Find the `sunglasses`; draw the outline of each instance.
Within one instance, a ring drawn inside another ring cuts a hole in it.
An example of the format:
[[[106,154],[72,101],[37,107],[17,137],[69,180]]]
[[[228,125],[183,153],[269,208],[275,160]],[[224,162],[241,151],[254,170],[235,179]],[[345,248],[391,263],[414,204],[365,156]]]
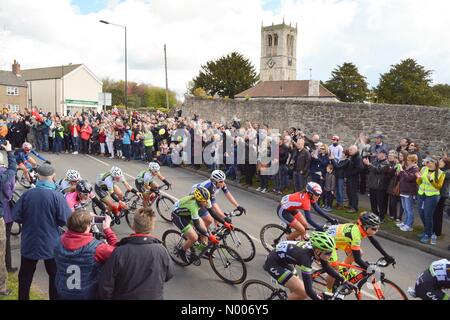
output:
[[[331,251],[322,251],[322,255],[329,256],[331,256],[333,252]]]
[[[379,227],[375,227],[375,228],[372,227],[368,228],[374,231],[378,231],[379,229]]]

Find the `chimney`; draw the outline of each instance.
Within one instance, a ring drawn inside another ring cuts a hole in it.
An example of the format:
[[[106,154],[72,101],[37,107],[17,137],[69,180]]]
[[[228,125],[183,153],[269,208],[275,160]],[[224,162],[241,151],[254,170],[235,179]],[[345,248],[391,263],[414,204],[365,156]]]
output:
[[[12,72],[17,76],[21,76],[20,71],[21,73],[20,68],[20,64],[15,60],[14,59],[14,64],[12,66]]]
[[[308,97],[319,97],[319,91],[320,81],[316,80],[309,80],[308,95]]]

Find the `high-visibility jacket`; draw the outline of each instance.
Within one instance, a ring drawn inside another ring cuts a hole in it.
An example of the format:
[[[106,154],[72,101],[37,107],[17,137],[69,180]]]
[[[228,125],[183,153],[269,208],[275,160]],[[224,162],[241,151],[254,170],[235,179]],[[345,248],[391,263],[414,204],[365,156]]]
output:
[[[144,140],[143,142],[145,147],[152,147],[154,143],[154,140],[153,135],[151,131],[149,131],[144,134]]]
[[[424,166],[421,170],[422,179],[422,183],[419,186],[418,194],[420,195],[431,196],[439,196],[440,194],[440,190],[439,190],[433,186],[431,182],[428,180],[429,168]],[[433,182],[438,183],[438,182],[443,174],[444,174],[441,170],[437,169],[436,170],[433,175],[432,173],[433,178]]]

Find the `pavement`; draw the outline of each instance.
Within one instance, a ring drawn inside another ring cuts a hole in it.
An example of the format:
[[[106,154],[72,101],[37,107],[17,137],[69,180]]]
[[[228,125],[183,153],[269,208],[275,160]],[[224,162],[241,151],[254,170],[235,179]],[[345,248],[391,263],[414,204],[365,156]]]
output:
[[[241,300],[241,285],[234,286],[225,283],[214,274],[207,261],[203,260],[201,266],[175,267],[175,276],[165,285],[165,298],[181,300],[216,300],[220,299],[233,300]],[[229,184],[229,189],[241,205],[247,209],[247,214],[233,220],[234,225],[246,231],[254,240],[256,247],[256,257],[251,261],[246,263],[248,272],[247,279],[259,279],[270,283],[270,276],[261,268],[267,255],[259,240],[259,233],[262,226],[271,223],[280,223],[275,213],[277,201],[254,191],[245,189]],[[396,283],[406,292],[407,288],[413,285],[419,273],[423,272],[433,261],[438,260],[439,256],[424,252],[412,246],[384,238],[378,238],[381,244],[390,255],[394,256],[397,262],[396,270],[390,267],[383,270],[387,277]],[[75,169],[79,171],[84,179],[94,182],[97,174],[108,171],[113,164],[124,170],[127,181],[132,182],[139,171],[147,168],[144,163],[135,161],[127,162],[121,160],[83,155],[60,154],[62,155],[44,154],[54,165],[58,178],[63,177],[67,169]],[[168,192],[172,197],[179,198],[190,193],[193,184],[203,181],[204,177],[196,173],[180,168],[174,168],[162,167],[161,172],[172,184],[173,188]],[[37,267],[33,283],[36,288],[48,297],[48,279],[42,260]],[[375,261],[381,256],[365,239],[363,243],[364,253],[364,258],[369,261]],[[155,231],[155,235],[160,238],[167,229],[176,229],[172,224],[164,221],[158,216]],[[13,237],[12,241],[13,249],[13,266],[19,266],[20,260],[20,237]],[[127,236],[132,232],[124,220],[121,225],[112,227],[120,239]],[[221,192],[217,198],[219,203],[224,211],[230,211],[234,208],[228,202]],[[319,222],[324,222],[322,218],[318,216],[314,218]]]

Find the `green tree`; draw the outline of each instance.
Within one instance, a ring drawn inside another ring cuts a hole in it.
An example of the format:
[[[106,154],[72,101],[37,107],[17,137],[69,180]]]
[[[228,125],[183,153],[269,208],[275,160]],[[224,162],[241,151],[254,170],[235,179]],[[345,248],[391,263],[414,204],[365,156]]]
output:
[[[325,87],[337,96],[338,99],[344,102],[362,102],[366,101],[369,93],[368,84],[365,77],[360,74],[357,67],[352,63],[345,63],[341,66],[338,65],[336,69],[333,70],[331,74],[331,78],[325,83]]]
[[[233,52],[216,60],[209,61],[204,65],[202,65],[198,76],[193,79],[193,85],[191,89],[191,95],[199,87],[204,89],[209,95],[213,96],[217,94],[222,97],[229,96],[227,97],[233,98],[237,94],[248,89],[256,84],[259,78],[255,70],[249,59],[245,58],[241,53]]]
[[[433,92],[439,96],[440,97],[440,101],[439,105],[450,107],[450,85],[448,84],[437,84],[432,87]]]
[[[156,87],[149,87],[146,92],[146,103],[147,107],[154,109],[159,108],[165,108],[166,106],[166,93],[165,89]],[[169,108],[170,108],[176,105],[177,101],[175,92],[173,92],[169,90]]]
[[[425,105],[438,105],[440,100],[439,96],[434,93],[431,86],[431,70],[427,70],[413,59],[408,59],[400,61],[400,63],[392,66],[389,72],[381,75],[379,84],[376,91],[378,102],[396,104]]]

